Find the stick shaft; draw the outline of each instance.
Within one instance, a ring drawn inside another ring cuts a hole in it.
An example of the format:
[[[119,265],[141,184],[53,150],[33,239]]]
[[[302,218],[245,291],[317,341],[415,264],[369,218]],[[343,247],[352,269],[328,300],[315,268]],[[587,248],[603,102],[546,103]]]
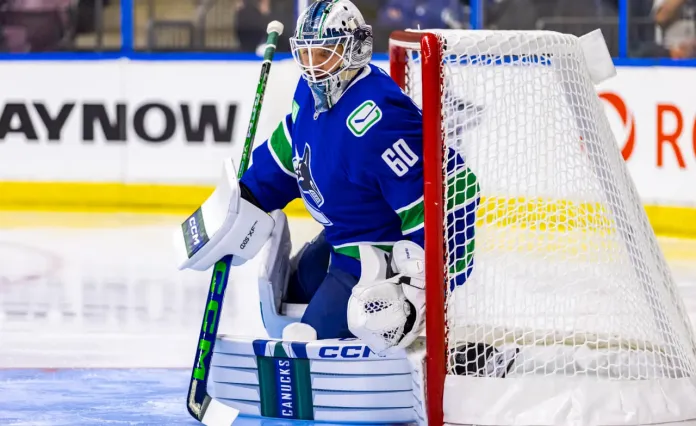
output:
[[[213,352],[222,311],[224,296],[228,281],[230,268],[232,267],[232,255],[226,255],[214,265],[195,356],[187,400],[187,408],[190,414],[201,422],[212,399],[207,392],[208,380]],[[247,170],[269,74],[279,35],[279,32],[271,32],[268,36],[264,57],[249,124],[243,147],[238,173],[239,180]]]
[[[262,104],[270,71],[272,59],[275,52],[279,34],[274,32],[268,36],[260,77],[258,82],[249,125],[245,139],[238,172],[238,178],[240,179],[248,168],[249,161],[254,139],[258,124]]]

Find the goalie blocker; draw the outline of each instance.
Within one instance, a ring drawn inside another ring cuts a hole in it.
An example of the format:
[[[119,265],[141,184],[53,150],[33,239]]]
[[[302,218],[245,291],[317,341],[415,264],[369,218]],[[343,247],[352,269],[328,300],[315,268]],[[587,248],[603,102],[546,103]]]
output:
[[[223,161],[223,173],[219,184],[207,200],[173,234],[173,240],[177,262],[179,269],[189,269],[205,271],[226,255],[233,255],[232,265],[238,266],[253,258],[267,240],[274,226],[274,221],[270,216],[250,202],[243,198],[233,160],[229,158]]]

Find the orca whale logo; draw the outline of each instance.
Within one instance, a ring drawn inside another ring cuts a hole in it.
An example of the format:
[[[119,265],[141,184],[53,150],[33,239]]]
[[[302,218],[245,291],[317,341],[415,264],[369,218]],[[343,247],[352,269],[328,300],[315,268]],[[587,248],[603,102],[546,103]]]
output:
[[[312,176],[311,165],[311,148],[306,143],[303,154],[300,158],[296,148],[293,160],[294,168],[298,184],[302,192],[305,206],[310,214],[316,221],[325,226],[330,226],[334,224],[317,208],[324,204],[324,198]]]
[[[294,166],[298,183],[303,193],[308,195],[318,208],[324,204],[324,198],[312,176],[310,161],[311,162],[311,148],[306,144],[302,157],[297,161]]]

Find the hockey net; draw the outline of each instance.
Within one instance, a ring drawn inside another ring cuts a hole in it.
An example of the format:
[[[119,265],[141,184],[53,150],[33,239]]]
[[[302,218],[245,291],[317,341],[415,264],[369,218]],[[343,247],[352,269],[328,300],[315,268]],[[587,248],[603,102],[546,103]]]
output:
[[[452,423],[467,424],[649,424],[696,418],[696,347],[689,319],[611,131],[590,76],[578,37],[552,32],[434,30],[425,32],[394,32],[390,40],[391,75],[423,110],[427,300],[426,342],[426,402],[430,424]],[[480,196],[474,224],[452,214],[452,210],[464,207]],[[496,348],[497,355],[485,351],[486,344]]]

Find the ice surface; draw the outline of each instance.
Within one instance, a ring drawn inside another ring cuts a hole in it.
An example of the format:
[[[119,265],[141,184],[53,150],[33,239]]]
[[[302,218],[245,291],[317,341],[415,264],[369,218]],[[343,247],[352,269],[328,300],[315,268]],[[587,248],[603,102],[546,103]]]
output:
[[[190,417],[186,410],[185,397],[190,371],[182,369],[73,369],[48,370],[21,369],[1,371],[0,386],[3,397],[0,406],[0,424],[7,425],[46,426],[114,424],[133,425],[192,425],[200,424]]]
[[[209,279],[209,273],[176,270],[170,247],[170,229],[179,223],[181,216],[167,216],[115,214],[49,214],[15,212],[0,214],[0,355],[0,424],[36,426],[81,425],[191,425],[200,424],[189,417],[184,403]],[[255,287],[256,265],[253,261],[233,271],[227,292],[220,332],[254,336],[264,336]],[[678,281],[692,319],[696,321],[696,241],[660,239],[661,244]],[[312,221],[294,218],[290,222],[295,250],[303,242],[311,239],[321,228]],[[234,425],[288,425],[287,421],[279,421],[240,418]]]

